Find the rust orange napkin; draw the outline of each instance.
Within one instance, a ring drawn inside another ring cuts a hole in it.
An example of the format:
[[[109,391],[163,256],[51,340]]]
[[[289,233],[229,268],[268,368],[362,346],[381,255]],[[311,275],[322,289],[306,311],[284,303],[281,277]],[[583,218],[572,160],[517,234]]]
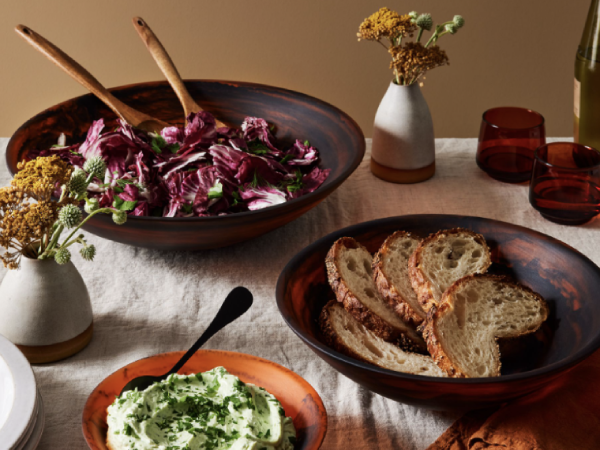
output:
[[[553,386],[548,387],[498,408],[475,411],[467,414],[453,424],[428,450],[591,450],[600,450],[600,350],[559,379]]]

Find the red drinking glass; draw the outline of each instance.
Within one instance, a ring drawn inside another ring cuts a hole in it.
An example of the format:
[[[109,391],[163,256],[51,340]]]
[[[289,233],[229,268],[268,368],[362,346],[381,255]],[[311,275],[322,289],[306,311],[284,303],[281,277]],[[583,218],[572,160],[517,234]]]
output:
[[[600,213],[600,152],[592,148],[579,144],[567,142],[559,142],[543,145],[536,150],[530,189],[530,202],[534,208],[540,212],[544,218],[557,223],[569,225],[577,225],[587,222]]]
[[[477,163],[480,168],[493,178],[503,182],[516,183],[530,180],[535,150],[540,146],[545,144],[545,129],[543,116],[535,111],[517,107],[499,107],[488,110],[483,114],[476,158]]]

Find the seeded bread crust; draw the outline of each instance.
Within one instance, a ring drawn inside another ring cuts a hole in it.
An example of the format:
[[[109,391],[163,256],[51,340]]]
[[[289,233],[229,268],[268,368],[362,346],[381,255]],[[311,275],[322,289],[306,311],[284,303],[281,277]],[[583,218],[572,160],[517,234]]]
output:
[[[365,348],[376,347],[375,352],[379,356],[370,361],[357,353],[358,349],[353,349],[351,344],[344,343],[343,339],[338,333],[332,317],[334,308],[341,308],[335,300],[331,300],[322,310],[319,319],[319,323],[325,342],[331,347],[337,351],[350,357],[369,364],[406,373],[410,373],[433,376],[445,377],[446,373],[434,366],[432,361],[428,356],[412,353],[399,354],[404,359],[411,359],[412,368],[407,366],[402,367],[405,363],[399,360],[397,365],[392,365],[389,360],[390,354],[388,349],[384,348],[382,344],[392,345],[379,340],[379,345],[375,340],[377,339],[374,334]],[[383,356],[386,352],[388,356],[388,360]],[[369,339],[367,335],[361,334],[364,338]],[[342,325],[338,324],[337,329],[339,330]],[[420,366],[421,370],[413,370]],[[409,370],[399,370],[400,367]],[[429,369],[427,372],[423,369]],[[353,316],[350,316],[354,321]]]
[[[332,300],[323,307],[323,308],[319,317],[319,325],[325,341],[327,345],[328,345],[337,351],[350,357],[364,362],[369,363],[366,359],[362,358],[359,354],[355,352],[349,347],[343,344],[336,333],[330,318],[328,310],[336,301]]]
[[[374,257],[373,262],[373,273],[374,281],[380,294],[398,315],[402,320],[415,326],[419,326],[425,319],[426,315],[422,309],[418,311],[412,308],[404,297],[395,286],[386,270],[384,263],[384,258],[390,250],[390,244],[397,239],[404,238],[414,238],[410,233],[403,231],[397,231],[386,239]]]
[[[425,312],[429,312],[431,308],[438,305],[438,300],[434,294],[431,284],[431,282],[422,267],[424,250],[429,246],[434,244],[435,242],[444,240],[452,236],[461,234],[473,239],[484,249],[486,261],[484,263],[485,270],[483,270],[479,273],[485,273],[492,262],[489,248],[483,236],[470,230],[462,228],[455,228],[447,230],[442,230],[429,236],[422,241],[409,259],[409,275],[413,288],[417,295],[419,301]]]
[[[446,290],[439,306],[433,306],[428,313],[428,317],[422,330],[423,336],[427,343],[428,350],[436,364],[451,377],[460,378],[467,378],[468,376],[457,361],[452,361],[444,348],[444,338],[438,331],[436,325],[438,320],[446,314],[451,314],[454,308],[455,300],[455,295],[461,288],[477,278],[493,280],[515,287],[536,298],[540,305],[542,319],[535,328],[508,336],[503,336],[503,338],[512,339],[536,332],[547,318],[549,313],[548,305],[544,299],[538,294],[529,288],[513,281],[507,277],[484,274],[473,274],[465,277],[459,280]],[[499,356],[496,364],[492,370],[493,376],[500,376],[501,364]],[[500,356],[497,336],[496,338],[495,347]]]
[[[406,324],[407,328],[407,332],[393,326],[388,322],[376,314],[364,305],[349,288],[341,275],[340,269],[338,266],[341,252],[346,248],[353,249],[362,249],[368,252],[367,249],[360,244],[355,239],[348,237],[342,237],[335,242],[328,253],[325,260],[329,283],[336,296],[337,299],[352,316],[375,334],[386,341],[396,343],[403,348],[410,349],[417,351],[426,351],[426,344],[417,333],[415,329],[410,324]]]

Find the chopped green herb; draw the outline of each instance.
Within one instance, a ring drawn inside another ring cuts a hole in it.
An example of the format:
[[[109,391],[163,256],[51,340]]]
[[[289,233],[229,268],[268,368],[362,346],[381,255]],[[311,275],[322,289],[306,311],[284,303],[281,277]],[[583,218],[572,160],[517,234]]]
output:
[[[280,160],[280,164],[284,164],[288,162],[293,156],[291,154],[287,154]]]
[[[152,385],[144,391],[129,391],[117,399],[108,412],[109,433],[120,434],[124,446],[136,450],[158,447],[170,450],[190,450],[190,447],[207,450],[225,450],[236,446],[235,442],[246,437],[254,449],[264,449],[273,448],[260,439],[274,440],[273,425],[281,428],[283,440],[288,439],[290,432],[283,425],[285,418],[269,406],[269,402],[282,411],[278,401],[263,388],[245,384],[222,368],[218,367],[203,374],[185,375],[171,375],[164,381]],[[115,413],[121,412],[117,428],[113,428]],[[146,434],[152,428],[151,435]],[[279,430],[274,434],[279,436]]]
[[[265,144],[260,141],[260,140],[257,139],[248,143],[248,152],[257,155],[266,155],[270,150]]]
[[[286,188],[288,192],[292,193],[302,189],[303,187],[303,180],[302,182],[303,175],[301,171],[297,170],[295,174],[295,178],[291,181],[288,181],[284,188]]]
[[[122,211],[131,211],[135,208],[137,204],[137,200],[133,201],[126,201],[122,200],[119,196],[115,196],[114,199],[113,204],[112,206],[116,209]]]
[[[217,181],[213,187],[209,189],[207,197],[209,198],[207,199],[215,199],[222,198],[223,196],[223,186],[220,181],[217,180]]]

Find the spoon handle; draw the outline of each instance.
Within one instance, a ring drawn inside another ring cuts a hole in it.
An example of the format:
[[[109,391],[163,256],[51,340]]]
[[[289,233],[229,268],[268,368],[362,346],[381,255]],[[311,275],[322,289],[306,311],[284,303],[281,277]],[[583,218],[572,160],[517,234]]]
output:
[[[244,314],[251,306],[253,302],[253,297],[249,290],[243,287],[235,287],[228,295],[212,322],[201,336],[185,354],[166,375],[177,373],[193,355],[199,349],[215,334],[223,328]]]
[[[23,25],[18,25],[15,29],[17,33],[27,41],[32,46],[53,62],[102,101],[117,115],[122,119],[135,127],[144,120],[146,120],[146,115],[130,107],[119,100],[113,95],[92,75],[84,68],[60,49],[30,28]]]
[[[169,55],[164,47],[148,25],[141,17],[134,17],[132,20],[134,27],[145,44],[151,55],[163,73],[174,90],[184,109],[186,118],[192,113],[197,113],[203,110],[194,100],[189,93],[178,71]],[[217,127],[223,127],[227,126],[222,122],[216,119]]]

